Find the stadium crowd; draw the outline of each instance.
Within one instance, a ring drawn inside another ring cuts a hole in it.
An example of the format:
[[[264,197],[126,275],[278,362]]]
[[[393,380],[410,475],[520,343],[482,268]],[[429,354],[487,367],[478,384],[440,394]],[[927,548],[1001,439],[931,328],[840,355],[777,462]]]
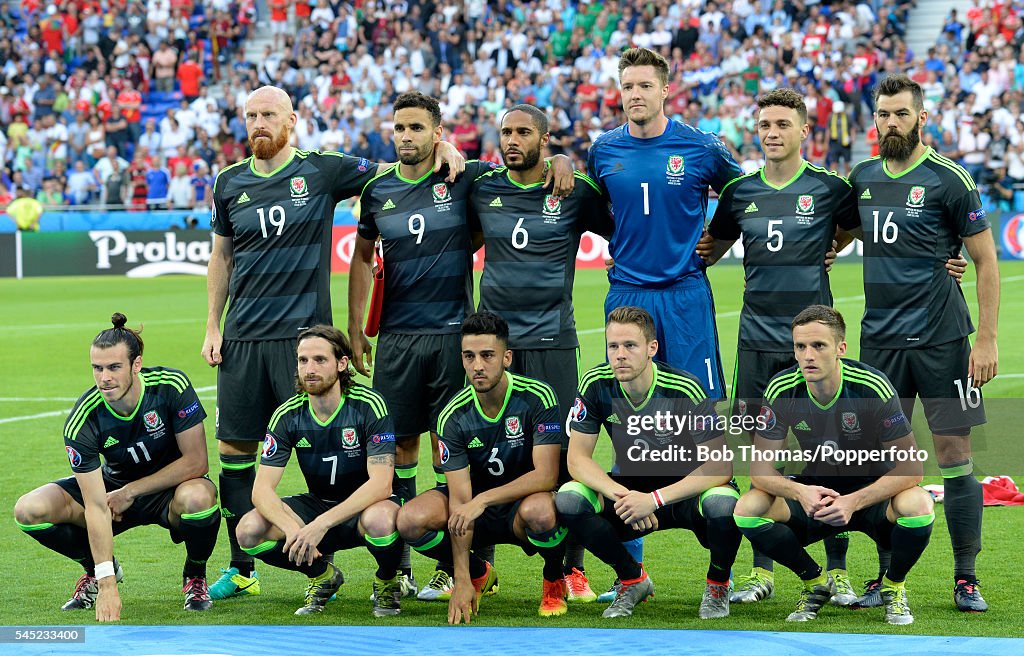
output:
[[[266,8],[251,0],[65,0],[55,3],[0,1],[0,159],[3,163],[0,206],[8,204],[20,190],[46,206],[93,205],[150,209],[208,207],[214,177],[221,168],[249,154],[242,108],[248,92],[266,83],[287,89],[300,115],[294,138],[301,149],[338,150],[375,161],[393,161],[390,106],[397,94],[412,89],[440,98],[446,137],[470,158],[499,162],[497,121],[504,109],[522,101],[547,109],[551,125],[550,152],[568,154],[582,170],[589,146],[601,133],[623,122],[616,74],[619,51],[628,46],[649,46],[667,56],[671,67],[666,113],[721,137],[745,171],[762,164],[753,122],[756,96],[785,85],[806,94],[814,131],[805,152],[809,161],[849,174],[853,143],[864,139],[877,154],[870,93],[885,76],[904,71],[924,86],[932,116],[924,140],[943,154],[962,163],[1004,209],[1024,209],[1024,121],[1020,112],[1024,75],[1024,1],[979,0],[963,17],[953,12],[927,53],[910,52],[904,40],[911,0],[712,0],[488,2],[484,0],[354,2],[270,0]],[[269,26],[272,38],[255,65],[245,57],[255,26]]]

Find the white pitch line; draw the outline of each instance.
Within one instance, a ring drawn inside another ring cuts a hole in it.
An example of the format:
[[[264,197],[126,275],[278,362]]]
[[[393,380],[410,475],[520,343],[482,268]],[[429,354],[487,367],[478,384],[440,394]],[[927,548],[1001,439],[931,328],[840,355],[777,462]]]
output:
[[[69,409],[48,412],[31,415],[5,418],[0,419],[0,424],[10,423],[29,420],[66,415],[71,410]]]

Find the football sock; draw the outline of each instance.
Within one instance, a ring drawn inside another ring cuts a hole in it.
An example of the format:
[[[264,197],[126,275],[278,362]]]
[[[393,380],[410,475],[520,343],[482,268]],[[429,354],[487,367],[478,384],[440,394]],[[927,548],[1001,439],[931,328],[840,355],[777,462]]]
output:
[[[571,573],[573,569],[577,569],[581,572],[585,572],[584,563],[584,559],[585,549],[573,535],[569,534],[565,539],[566,552],[564,561],[563,574],[567,575]]]
[[[760,568],[773,573],[774,567],[774,561],[756,548],[752,548],[753,556],[753,561],[752,568]]]
[[[368,534],[363,536],[367,544],[367,548],[376,561],[378,566],[376,573],[377,578],[383,580],[390,580],[398,569],[402,554],[402,548],[404,544],[400,538],[399,533],[396,531],[389,535],[380,537],[373,537]]]
[[[707,522],[707,533],[710,555],[710,562],[707,572],[707,579],[714,581],[721,582],[730,580],[732,569],[742,538],[733,516],[733,511],[739,495],[735,490],[729,487],[717,487],[702,493],[699,503],[701,513]]]
[[[844,532],[831,537],[824,539],[825,552],[827,561],[826,568],[829,571],[838,569],[843,570],[847,570],[846,557],[849,546],[850,532]]]
[[[417,462],[400,465],[396,465],[393,483],[393,493],[401,499],[403,504],[415,497],[417,491],[416,484]],[[411,561],[411,551],[408,545],[403,542],[399,568],[402,573],[409,576],[412,570]]]
[[[447,485],[447,480],[444,471],[440,466],[434,465],[433,468],[434,471],[435,485]]]
[[[416,551],[427,557],[438,561],[439,569],[447,569],[440,566],[443,563],[447,564],[451,562],[452,554],[450,540],[446,532],[442,531],[428,531],[422,535],[419,539],[408,541],[408,544]]]
[[[21,530],[44,546],[81,564],[88,573],[92,574],[94,564],[90,549],[87,529],[70,523],[53,524],[49,523],[44,523],[29,525],[17,523]]]
[[[891,551],[877,546],[877,551],[879,566],[878,580],[881,580],[888,570],[891,562],[892,555]]]
[[[893,527],[891,535],[892,555],[891,563],[885,577],[894,582],[904,582],[909,571],[918,560],[928,544],[934,523],[934,512],[927,515],[911,517],[900,517]]]
[[[801,545],[793,531],[784,524],[777,524],[771,519],[755,517],[746,517],[736,515],[735,521],[740,530],[755,547],[780,564],[792,570],[801,580],[808,581],[821,575],[822,569]]]
[[[322,556],[314,560],[312,564],[298,564],[289,559],[283,548],[285,539],[276,541],[268,540],[251,548],[243,549],[247,554],[257,558],[270,565],[284,569],[301,572],[308,577],[313,578],[320,576],[328,570],[328,561]]]
[[[473,551],[477,556],[493,565],[494,565],[495,555],[495,545],[489,545]]]
[[[940,468],[944,485],[944,512],[952,544],[954,560],[954,575],[956,579],[974,580],[976,559],[981,550],[983,503],[983,488],[973,473],[973,461],[968,461],[965,465],[957,467]]]
[[[526,531],[528,541],[537,548],[544,561],[543,570],[544,579],[550,581],[556,581],[561,579],[563,575],[563,565],[566,547],[565,540],[568,532],[566,528],[557,525],[550,530],[538,532]]]
[[[219,477],[219,488],[221,499],[222,513],[226,521],[231,555],[230,566],[236,568],[244,576],[251,576],[253,569],[253,559],[239,546],[236,535],[237,526],[242,516],[253,508],[251,500],[253,482],[255,478],[256,454],[232,455],[220,454],[221,470]]]
[[[641,563],[643,562],[644,541],[642,537],[626,541],[623,543],[626,549],[636,562]]]
[[[597,514],[595,493],[578,482],[569,482],[562,486],[556,496],[556,505],[560,523],[568,528],[570,532],[578,537],[582,545],[602,561],[613,568],[620,580],[632,580],[641,577],[641,566],[630,553],[613,526],[608,520]]]
[[[215,504],[211,508],[194,513],[183,513],[180,518],[178,530],[184,540],[186,551],[186,557],[183,575],[188,578],[206,576],[206,564],[213,551],[216,542],[221,520],[220,506]]]

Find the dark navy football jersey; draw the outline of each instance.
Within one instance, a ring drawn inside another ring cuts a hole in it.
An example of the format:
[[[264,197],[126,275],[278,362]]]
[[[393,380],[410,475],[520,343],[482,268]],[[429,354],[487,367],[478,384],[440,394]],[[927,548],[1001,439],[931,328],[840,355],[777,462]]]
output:
[[[946,271],[945,262],[961,252],[963,238],[989,230],[990,226],[975,183],[963,168],[930,148],[907,170],[897,175],[891,174],[879,156],[857,164],[850,177],[858,203],[864,243],[864,273],[865,311],[862,323],[861,348],[882,349],[925,348],[959,339],[973,332],[974,328],[961,287]]]
[[[342,502],[368,480],[367,457],[395,454],[395,436],[383,397],[370,388],[357,383],[342,397],[342,401],[332,417],[323,423],[314,415],[307,393],[296,395],[280,406],[271,417],[263,447],[261,464],[283,468],[294,451],[310,494],[326,501]]]
[[[316,324],[332,324],[329,286],[333,217],[337,203],[358,193],[372,178],[377,167],[375,163],[333,152],[295,150],[287,162],[270,175],[254,171],[251,157],[221,171],[214,183],[212,229],[221,238],[231,239],[233,246],[233,268],[230,279],[228,308],[224,328],[224,339],[246,341],[295,338],[301,330]]]
[[[486,490],[502,486],[534,469],[533,446],[552,444],[561,447],[566,440],[554,391],[546,383],[530,378],[505,372],[509,383],[504,405],[497,416],[492,419],[484,415],[472,386],[465,388],[454,397],[440,414],[437,427],[441,466],[444,471],[457,471],[468,467],[474,496]]]
[[[181,457],[176,436],[202,422],[206,414],[187,376],[179,370],[161,367],[143,368],[139,374],[143,392],[135,409],[129,416],[121,416],[109,408],[97,387],[90,388],[76,403],[65,423],[64,436],[66,451],[74,473],[87,473],[101,467],[100,454],[103,458],[102,468],[104,477],[122,486],[155,473]]]
[[[797,174],[787,184],[777,187],[766,180],[762,169],[732,181],[723,189],[716,212],[707,230],[715,239],[734,240],[743,237],[745,283],[739,333],[739,348],[758,351],[792,352],[791,321],[800,311],[813,304],[832,305],[832,296],[824,263],[825,253],[831,248],[836,226],[848,231],[860,226],[856,200],[849,182],[836,174],[804,162]]]

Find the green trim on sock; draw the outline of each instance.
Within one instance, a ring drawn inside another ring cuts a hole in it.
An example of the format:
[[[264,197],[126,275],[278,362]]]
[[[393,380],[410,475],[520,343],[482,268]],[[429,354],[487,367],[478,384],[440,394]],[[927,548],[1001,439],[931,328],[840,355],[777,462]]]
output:
[[[838,539],[844,539],[849,540],[852,536],[852,532],[850,531],[847,531],[834,535],[833,538]]]
[[[733,514],[734,520],[739,528],[745,528],[752,529],[775,523],[775,521],[771,519],[762,517],[749,517]]]
[[[220,462],[222,469],[233,470],[241,470],[256,466],[256,461],[255,458],[252,462],[242,463],[227,463],[222,460]]]
[[[528,541],[539,548],[552,548],[560,544],[568,534],[567,528],[563,527],[559,527],[551,538],[547,540],[539,540],[529,533],[527,533]]]
[[[939,469],[941,476],[945,479],[954,478],[971,475],[973,474],[973,460],[971,459],[965,464],[952,467],[940,467]]]
[[[897,589],[905,587],[905,581],[896,582],[891,580],[888,576],[883,576],[881,582],[883,590],[885,588]]]
[[[48,529],[54,526],[54,523],[27,524],[22,524],[16,521],[17,526],[23,531],[28,532],[35,531],[39,531]]]
[[[411,547],[418,552],[424,552],[438,545],[444,539],[445,535],[444,531],[438,531],[435,537],[427,543],[418,546],[410,543]]]
[[[802,581],[805,589],[810,590],[815,586],[820,585],[825,585],[828,579],[826,574],[823,570],[819,575],[813,579],[805,580]]]
[[[897,518],[897,524],[906,528],[922,528],[930,525],[935,521],[935,516],[934,512],[926,515],[902,517]]]
[[[394,531],[392,534],[380,537],[373,537],[368,534],[364,535],[365,541],[371,545],[377,547],[386,547],[392,545],[399,539],[399,535],[398,531]]]
[[[408,464],[395,466],[395,473],[398,478],[403,479],[415,478],[417,474],[418,463],[412,463]]]
[[[560,487],[558,492],[574,492],[581,495],[589,501],[597,514],[601,512],[599,497],[596,492],[587,486],[577,481],[569,481]]]
[[[741,497],[738,491],[730,486],[718,486],[700,493],[698,500],[698,508],[699,514],[704,517],[703,504],[706,498],[713,496],[724,496],[731,497],[737,500]]]
[[[242,547],[242,550],[249,555],[255,556],[270,550],[276,547],[279,541],[268,540],[253,547],[249,548]]]
[[[434,476],[436,484],[447,485],[447,479],[445,473],[435,472]]]
[[[215,504],[214,506],[208,509],[194,513],[184,513],[180,516],[182,520],[199,520],[208,518],[220,509],[220,504]]]

